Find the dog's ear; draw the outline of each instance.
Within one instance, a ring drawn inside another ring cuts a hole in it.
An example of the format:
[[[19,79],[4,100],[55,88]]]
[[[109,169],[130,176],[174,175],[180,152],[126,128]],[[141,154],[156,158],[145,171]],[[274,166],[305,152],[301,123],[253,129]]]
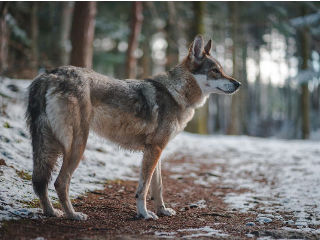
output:
[[[210,52],[212,44],[212,40],[210,39],[204,48],[205,53],[208,55],[210,55]]]
[[[193,59],[198,60],[202,59],[203,55],[203,51],[204,47],[203,46],[204,44],[203,39],[201,35],[197,35],[192,43],[189,48],[189,56],[193,61]]]

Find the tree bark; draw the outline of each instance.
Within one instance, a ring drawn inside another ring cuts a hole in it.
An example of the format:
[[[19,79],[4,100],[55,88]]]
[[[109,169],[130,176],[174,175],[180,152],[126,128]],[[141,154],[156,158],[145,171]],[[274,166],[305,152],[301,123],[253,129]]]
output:
[[[74,12],[72,25],[71,36],[72,47],[71,56],[71,65],[77,66],[81,67],[92,68],[93,47],[94,31],[95,24],[96,6],[96,2],[75,2]]]
[[[208,100],[203,107],[196,109],[193,119],[189,122],[186,128],[186,131],[203,134],[208,134]],[[205,17],[205,2],[200,1],[198,2],[193,2],[194,20],[194,24],[193,29],[195,29],[195,32],[193,32],[193,38],[198,34],[204,34],[205,32],[204,15]]]
[[[0,2],[0,75],[1,75],[7,70],[8,66],[8,29],[6,21],[6,16],[8,9],[8,2]]]
[[[126,68],[127,78],[135,78],[137,73],[136,68],[137,61],[135,56],[135,52],[138,47],[138,39],[141,32],[142,23],[143,19],[143,7],[142,2],[134,2],[133,5],[132,11],[131,26],[131,30],[128,42],[127,58],[126,63]]]
[[[61,17],[60,30],[59,49],[60,47],[59,59],[60,65],[67,65],[69,62],[70,55],[70,51],[68,48],[68,42],[70,39],[70,35],[72,23],[72,18],[74,6],[74,2],[62,2],[61,4],[62,10]]]

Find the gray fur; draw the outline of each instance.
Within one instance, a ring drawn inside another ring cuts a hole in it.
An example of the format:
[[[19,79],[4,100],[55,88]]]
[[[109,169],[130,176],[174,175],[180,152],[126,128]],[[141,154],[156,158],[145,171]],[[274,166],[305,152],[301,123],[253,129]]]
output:
[[[146,197],[150,184],[152,188],[152,196],[155,200],[156,209],[158,214],[170,216],[175,214],[174,210],[165,207],[162,197],[162,190],[161,169],[159,159],[162,151],[170,139],[183,130],[194,114],[194,109],[202,104],[210,92],[214,92],[213,87],[225,85],[210,85],[210,81],[214,80],[209,72],[216,64],[206,53],[209,49],[203,50],[203,41],[197,41],[197,45],[193,45],[188,57],[181,63],[167,73],[157,75],[147,80],[138,80],[132,79],[120,80],[108,77],[87,69],[70,66],[59,67],[36,78],[29,88],[29,100],[26,115],[32,139],[34,167],[32,180],[35,192],[39,196],[41,204],[45,214],[51,216],[60,216],[59,212],[52,207],[47,194],[47,188],[53,168],[59,155],[63,155],[63,163],[59,174],[55,182],[55,187],[66,216],[73,219],[83,220],[87,218],[85,214],[75,212],[70,201],[68,194],[72,174],[78,165],[83,154],[90,129],[127,149],[143,151],[144,155],[141,168],[139,185],[137,191],[137,213],[145,219],[151,218],[156,219],[156,215],[146,209]],[[239,86],[235,86],[230,77],[222,79],[232,86],[233,93]],[[202,59],[195,59],[201,55]]]

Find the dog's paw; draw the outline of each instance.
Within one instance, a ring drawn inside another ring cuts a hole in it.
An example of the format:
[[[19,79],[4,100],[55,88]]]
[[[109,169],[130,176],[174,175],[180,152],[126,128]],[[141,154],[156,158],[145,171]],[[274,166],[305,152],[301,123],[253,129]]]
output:
[[[142,213],[138,214],[137,218],[138,216],[138,218],[142,218],[146,220],[157,220],[158,218],[158,216],[154,213],[151,211],[147,211],[147,213],[143,214]]]
[[[79,220],[82,221],[87,220],[88,216],[85,214],[81,212],[75,212],[67,216],[67,218],[75,220]]]
[[[58,209],[54,209],[54,217],[63,217],[64,215],[63,211],[62,211]]]
[[[158,218],[158,217],[154,212],[150,211],[148,211],[147,217],[144,218],[146,219],[150,219],[157,220]]]
[[[176,211],[171,208],[165,208],[161,207],[163,208],[158,209],[157,214],[163,216],[171,216],[176,215]]]
[[[45,211],[44,214],[45,216],[50,217],[62,217],[64,215],[63,211],[62,211],[58,209],[51,209],[53,210]]]

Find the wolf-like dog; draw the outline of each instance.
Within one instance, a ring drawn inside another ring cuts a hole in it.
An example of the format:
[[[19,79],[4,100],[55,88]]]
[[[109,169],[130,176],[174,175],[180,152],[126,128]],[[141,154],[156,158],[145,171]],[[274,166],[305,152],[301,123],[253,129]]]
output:
[[[35,193],[38,195],[44,214],[48,216],[62,216],[62,212],[53,208],[48,196],[48,183],[59,155],[63,155],[63,164],[54,185],[66,218],[81,220],[87,219],[86,214],[75,212],[68,195],[70,180],[82,157],[90,129],[126,149],[143,152],[143,158],[136,195],[137,215],[145,219],[157,219],[159,215],[170,216],[176,214],[174,210],[165,206],[162,195],[162,187],[161,170],[159,159],[162,151],[170,139],[183,130],[194,114],[194,109],[204,104],[210,93],[232,94],[239,88],[240,83],[225,73],[219,63],[210,54],[211,40],[204,46],[203,38],[199,34],[194,40],[185,59],[171,70],[144,80],[138,80],[132,79],[120,80],[105,76],[88,69],[70,66],[64,66],[38,76],[29,87],[29,95],[26,116],[32,140],[33,156],[33,170],[32,181]],[[151,196],[155,204],[155,213],[147,210],[146,205],[147,192],[151,184]]]

